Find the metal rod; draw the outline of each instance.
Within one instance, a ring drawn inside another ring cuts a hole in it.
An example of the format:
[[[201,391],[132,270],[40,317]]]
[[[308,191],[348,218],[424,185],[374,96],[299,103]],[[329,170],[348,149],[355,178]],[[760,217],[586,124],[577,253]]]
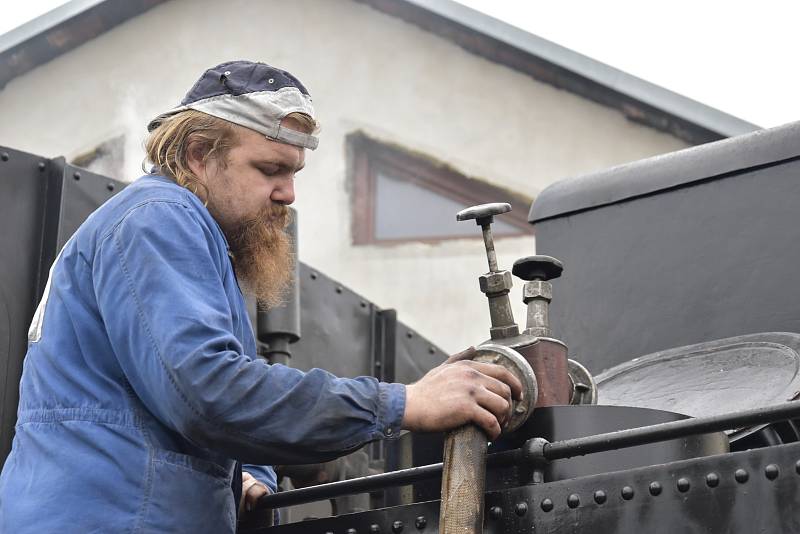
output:
[[[547,461],[566,458],[668,440],[683,437],[772,422],[800,417],[800,402],[790,402],[784,404],[722,415],[677,421],[624,430],[580,438],[576,438],[544,444],[543,456]]]
[[[492,272],[496,272],[499,270],[497,262],[496,253],[493,240],[493,236],[491,230],[491,224],[489,222],[481,225],[485,247],[487,255],[489,271]]]
[[[487,467],[529,464],[542,460],[548,461],[601,452],[723,430],[790,419],[800,418],[800,402],[790,402],[784,404],[710,417],[682,420],[584,437],[552,442],[534,439],[528,440],[523,448],[487,455]],[[349,494],[365,492],[404,485],[441,476],[442,463],[428,465],[273,494],[261,497],[256,508],[275,508],[322,500]]]

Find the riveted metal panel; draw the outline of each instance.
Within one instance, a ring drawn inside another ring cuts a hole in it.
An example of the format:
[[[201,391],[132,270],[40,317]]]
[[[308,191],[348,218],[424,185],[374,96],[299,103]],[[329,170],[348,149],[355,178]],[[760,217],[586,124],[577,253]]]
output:
[[[796,504],[800,498],[800,443],[676,462],[537,485],[529,485],[486,494],[484,530],[487,534],[535,533],[554,534],[627,534],[645,532],[652,534],[692,533],[717,534],[787,533],[800,531],[800,516]],[[438,533],[439,500],[426,502],[250,531],[263,534],[405,532]]]

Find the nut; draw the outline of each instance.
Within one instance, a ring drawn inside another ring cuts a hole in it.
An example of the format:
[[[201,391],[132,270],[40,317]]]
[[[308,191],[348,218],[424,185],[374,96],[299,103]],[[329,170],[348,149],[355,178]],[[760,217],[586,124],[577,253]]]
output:
[[[480,290],[484,293],[489,294],[500,294],[507,293],[512,287],[512,277],[510,271],[498,271],[500,272],[488,273],[480,276],[479,279]]]
[[[535,298],[540,298],[548,301],[549,303],[552,299],[552,285],[549,281],[530,281],[525,283],[523,287],[523,302],[526,303]]]

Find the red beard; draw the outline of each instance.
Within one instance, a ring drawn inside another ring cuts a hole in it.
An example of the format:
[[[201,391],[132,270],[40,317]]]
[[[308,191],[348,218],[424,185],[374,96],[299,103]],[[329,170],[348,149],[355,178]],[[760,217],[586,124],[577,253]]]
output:
[[[261,209],[254,218],[241,222],[226,233],[233,256],[233,262],[242,290],[255,296],[262,310],[272,308],[282,303],[293,274],[295,260],[290,236],[284,231],[290,222],[291,213],[285,205],[274,204]]]

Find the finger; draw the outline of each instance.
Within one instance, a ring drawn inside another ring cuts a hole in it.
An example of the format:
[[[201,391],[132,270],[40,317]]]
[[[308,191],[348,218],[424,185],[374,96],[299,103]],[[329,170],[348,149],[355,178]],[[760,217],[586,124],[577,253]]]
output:
[[[505,424],[510,417],[511,413],[511,402],[510,398],[504,397],[484,388],[476,388],[475,393],[472,395],[479,406],[493,414],[501,427]]]
[[[470,346],[470,347],[461,352],[450,356],[446,361],[447,364],[452,363],[459,361],[466,360],[472,360],[478,354],[474,346]]]
[[[523,389],[521,381],[509,370],[499,365],[481,362],[474,362],[470,361],[464,363],[479,371],[482,374],[500,381],[510,387],[514,399],[518,400],[522,400],[523,396]],[[500,394],[499,390],[497,393]]]
[[[488,440],[494,440],[501,435],[501,427],[496,417],[490,412],[481,407],[476,405],[475,409],[472,416],[472,422],[481,428],[486,433]]]
[[[248,488],[245,493],[245,506],[247,511],[253,510],[258,500],[263,496],[269,493],[268,487],[259,481],[255,481],[255,483]]]

